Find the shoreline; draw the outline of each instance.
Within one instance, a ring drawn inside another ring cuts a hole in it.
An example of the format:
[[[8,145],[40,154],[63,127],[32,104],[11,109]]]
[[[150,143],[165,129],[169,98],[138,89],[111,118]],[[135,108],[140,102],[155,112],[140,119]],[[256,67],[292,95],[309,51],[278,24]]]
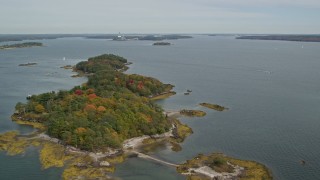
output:
[[[170,91],[165,92],[158,95],[156,95],[149,97],[151,100],[155,101],[156,100],[160,100],[168,98],[176,94],[176,92],[170,90]]]

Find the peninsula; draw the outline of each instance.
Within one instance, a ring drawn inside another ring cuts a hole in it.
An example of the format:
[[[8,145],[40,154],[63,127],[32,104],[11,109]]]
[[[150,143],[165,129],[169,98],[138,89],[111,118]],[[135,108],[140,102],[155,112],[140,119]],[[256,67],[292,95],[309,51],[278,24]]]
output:
[[[43,44],[38,42],[26,42],[24,43],[20,43],[8,45],[4,45],[0,46],[0,50],[10,49],[21,48],[37,47],[39,47],[43,46]]]

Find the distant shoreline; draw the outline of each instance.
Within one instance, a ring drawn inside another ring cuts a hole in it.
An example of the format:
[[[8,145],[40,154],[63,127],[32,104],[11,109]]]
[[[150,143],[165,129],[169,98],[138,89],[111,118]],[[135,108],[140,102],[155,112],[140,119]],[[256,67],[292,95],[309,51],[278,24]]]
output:
[[[257,40],[271,40],[288,41],[305,42],[320,42],[320,35],[254,35],[252,36],[246,35],[238,37],[235,39],[240,39]]]
[[[147,40],[152,41],[169,40],[173,40],[184,39],[193,38],[193,37],[188,35],[182,34],[126,34],[122,35],[114,34],[25,34],[5,35],[1,35],[0,33],[0,42],[18,41],[22,41],[26,40],[29,41],[44,40],[48,39],[69,38],[76,38],[97,39],[101,39],[118,40],[122,41],[131,40]]]

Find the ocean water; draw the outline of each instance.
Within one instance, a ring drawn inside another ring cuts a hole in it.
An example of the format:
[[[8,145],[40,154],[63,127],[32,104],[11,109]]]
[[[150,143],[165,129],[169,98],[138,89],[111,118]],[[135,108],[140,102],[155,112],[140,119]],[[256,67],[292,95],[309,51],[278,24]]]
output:
[[[135,73],[155,77],[166,83],[174,84],[177,94],[169,99],[158,101],[166,110],[175,110],[185,108],[200,109],[207,112],[207,116],[200,118],[181,118],[182,121],[192,127],[194,133],[182,143],[183,151],[175,152],[161,148],[151,154],[155,157],[175,163],[182,163],[200,153],[222,152],[230,156],[242,159],[254,160],[264,164],[271,169],[275,179],[319,179],[320,175],[320,97],[320,43],[312,43],[276,41],[237,40],[233,37],[217,36],[195,36],[191,39],[172,40],[173,46],[153,46],[151,41],[131,41],[121,42],[106,40],[97,40],[78,38],[66,38],[51,40],[41,40],[46,46],[42,47],[6,50],[0,51],[0,132],[15,130],[27,133],[33,130],[29,127],[17,125],[11,122],[10,116],[13,112],[16,102],[23,101],[28,94],[34,94],[61,89],[67,89],[85,82],[86,78],[71,78],[72,72],[59,67],[69,64],[75,64],[90,57],[104,53],[113,53],[123,56],[133,63],[127,73]],[[62,171],[61,167],[42,170],[38,157],[38,149],[30,147],[24,155],[8,156],[4,153],[0,153],[0,179],[59,179]],[[184,179],[184,177],[175,173],[175,169],[146,160],[135,158],[130,158],[124,163],[117,166],[115,176],[125,179]],[[216,103],[231,108],[224,112],[217,112],[198,106],[202,102]],[[29,62],[37,62],[37,66],[23,67],[17,65]],[[193,91],[188,97],[183,94],[188,88]],[[301,159],[307,162],[303,167],[300,163]]]

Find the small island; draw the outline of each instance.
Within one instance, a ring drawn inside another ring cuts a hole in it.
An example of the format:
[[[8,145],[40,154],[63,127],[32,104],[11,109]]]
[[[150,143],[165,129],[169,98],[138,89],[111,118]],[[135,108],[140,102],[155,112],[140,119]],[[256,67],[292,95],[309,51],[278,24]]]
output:
[[[31,63],[19,64],[19,66],[30,66],[37,65],[37,63],[32,62],[34,63],[29,62]]]
[[[25,43],[21,43],[9,45],[4,45],[0,46],[0,50],[10,49],[21,48],[37,47],[39,47],[43,46],[43,44],[38,42],[27,42]]]
[[[182,174],[187,176],[188,179],[195,180],[201,179],[205,180],[216,179],[234,179],[245,180],[249,179],[256,180],[271,180],[272,176],[271,172],[263,165],[256,162],[252,161],[241,160],[229,157],[221,153],[213,153],[206,156],[207,155],[200,154],[191,160],[187,160],[186,163],[182,164],[177,167],[177,171]]]
[[[205,103],[200,103],[199,105],[212,109],[216,110],[217,111],[221,111],[228,110],[228,108],[215,104]]]
[[[155,46],[168,46],[172,44],[168,42],[167,42],[156,42],[152,44]]]
[[[71,65],[66,65],[59,68],[68,69],[73,69],[75,68]]]
[[[188,110],[184,109],[180,111],[180,114],[187,116],[194,117],[202,117],[206,115],[206,112],[198,110]]]

